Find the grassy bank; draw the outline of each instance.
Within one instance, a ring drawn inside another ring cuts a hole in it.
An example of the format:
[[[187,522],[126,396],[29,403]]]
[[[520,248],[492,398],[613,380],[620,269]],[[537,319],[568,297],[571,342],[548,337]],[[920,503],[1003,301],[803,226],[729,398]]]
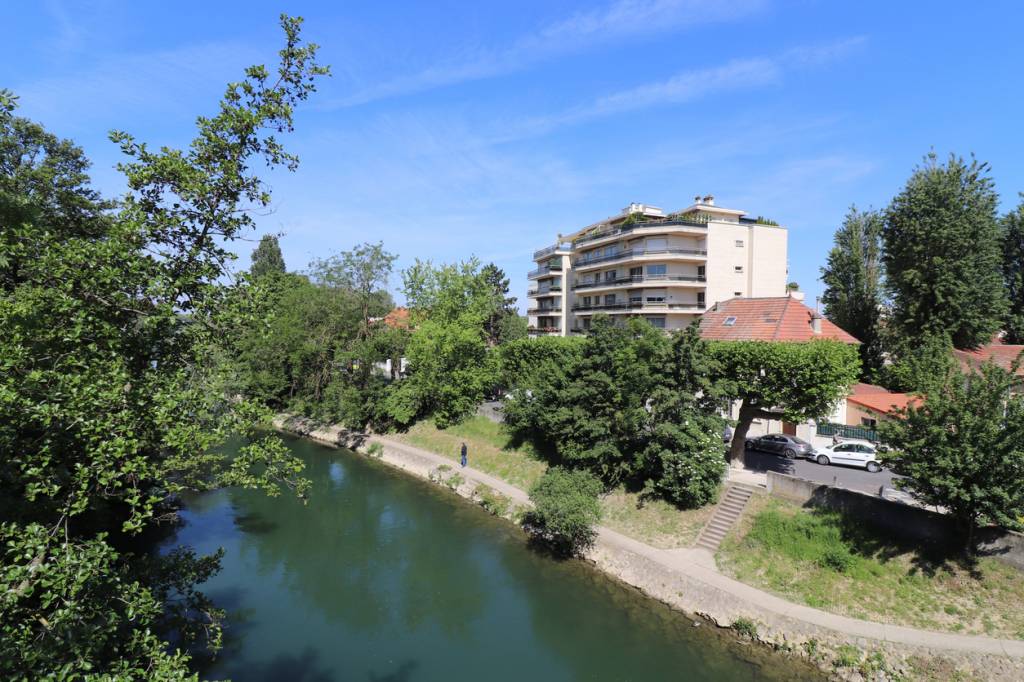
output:
[[[430,420],[419,422],[403,433],[392,434],[388,437],[437,453],[458,463],[462,442],[467,443],[470,466],[527,491],[546,469],[548,464],[538,458],[528,443],[515,447],[504,426],[478,415],[447,429],[438,429]],[[662,500],[648,500],[641,504],[638,495],[619,488],[602,497],[603,525],[653,546],[665,549],[690,546],[713,511],[713,505],[697,510],[682,511]]]
[[[725,541],[716,558],[722,571],[740,580],[773,592],[792,601],[852,617],[928,629],[1011,638],[1024,638],[1024,576],[1016,569],[991,559],[980,559],[975,566],[965,566],[955,555],[939,548],[924,549],[899,542],[856,521],[832,512],[809,510],[766,497],[755,501],[737,530]]]

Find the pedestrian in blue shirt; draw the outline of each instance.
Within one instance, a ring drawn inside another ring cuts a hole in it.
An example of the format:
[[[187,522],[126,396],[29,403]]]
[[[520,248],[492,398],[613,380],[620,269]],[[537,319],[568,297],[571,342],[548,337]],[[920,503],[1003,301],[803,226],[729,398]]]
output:
[[[466,468],[468,459],[467,456],[467,452],[468,452],[466,444],[463,442],[461,445],[461,466]]]

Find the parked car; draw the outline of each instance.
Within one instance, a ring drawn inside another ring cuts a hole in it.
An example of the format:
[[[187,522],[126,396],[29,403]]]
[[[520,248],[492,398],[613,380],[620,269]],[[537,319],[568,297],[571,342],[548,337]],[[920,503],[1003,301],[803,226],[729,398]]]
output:
[[[822,465],[828,465],[832,464],[858,467],[863,468],[872,473],[880,472],[882,467],[877,458],[877,447],[867,442],[846,441],[826,447],[816,449],[806,457]]]
[[[788,458],[805,457],[815,450],[811,444],[795,436],[783,434],[769,434],[746,440],[746,446],[747,450],[757,450],[782,455]]]

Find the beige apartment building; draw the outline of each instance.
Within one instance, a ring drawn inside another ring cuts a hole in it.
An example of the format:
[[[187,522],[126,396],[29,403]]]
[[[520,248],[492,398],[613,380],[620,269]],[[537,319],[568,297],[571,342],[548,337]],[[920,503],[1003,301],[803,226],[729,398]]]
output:
[[[617,319],[640,315],[655,326],[669,330],[683,328],[717,302],[740,297],[772,297],[785,295],[787,282],[787,229],[762,218],[749,219],[743,211],[716,206],[712,196],[697,197],[691,207],[668,214],[658,207],[631,203],[620,214],[585,227],[569,235],[559,235],[556,243],[533,254],[538,267],[529,273],[528,312],[530,335],[584,333],[590,326],[593,315],[604,312]]]

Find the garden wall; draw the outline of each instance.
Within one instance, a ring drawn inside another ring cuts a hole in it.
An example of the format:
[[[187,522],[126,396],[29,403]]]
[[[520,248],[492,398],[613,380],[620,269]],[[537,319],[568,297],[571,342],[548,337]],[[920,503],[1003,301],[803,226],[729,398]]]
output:
[[[805,506],[830,508],[889,532],[905,540],[947,544],[955,539],[958,533],[953,521],[946,515],[856,491],[826,485],[816,482],[775,472],[767,472],[767,488],[770,494]],[[979,552],[1024,570],[1024,535],[999,528],[984,528],[979,535]]]

